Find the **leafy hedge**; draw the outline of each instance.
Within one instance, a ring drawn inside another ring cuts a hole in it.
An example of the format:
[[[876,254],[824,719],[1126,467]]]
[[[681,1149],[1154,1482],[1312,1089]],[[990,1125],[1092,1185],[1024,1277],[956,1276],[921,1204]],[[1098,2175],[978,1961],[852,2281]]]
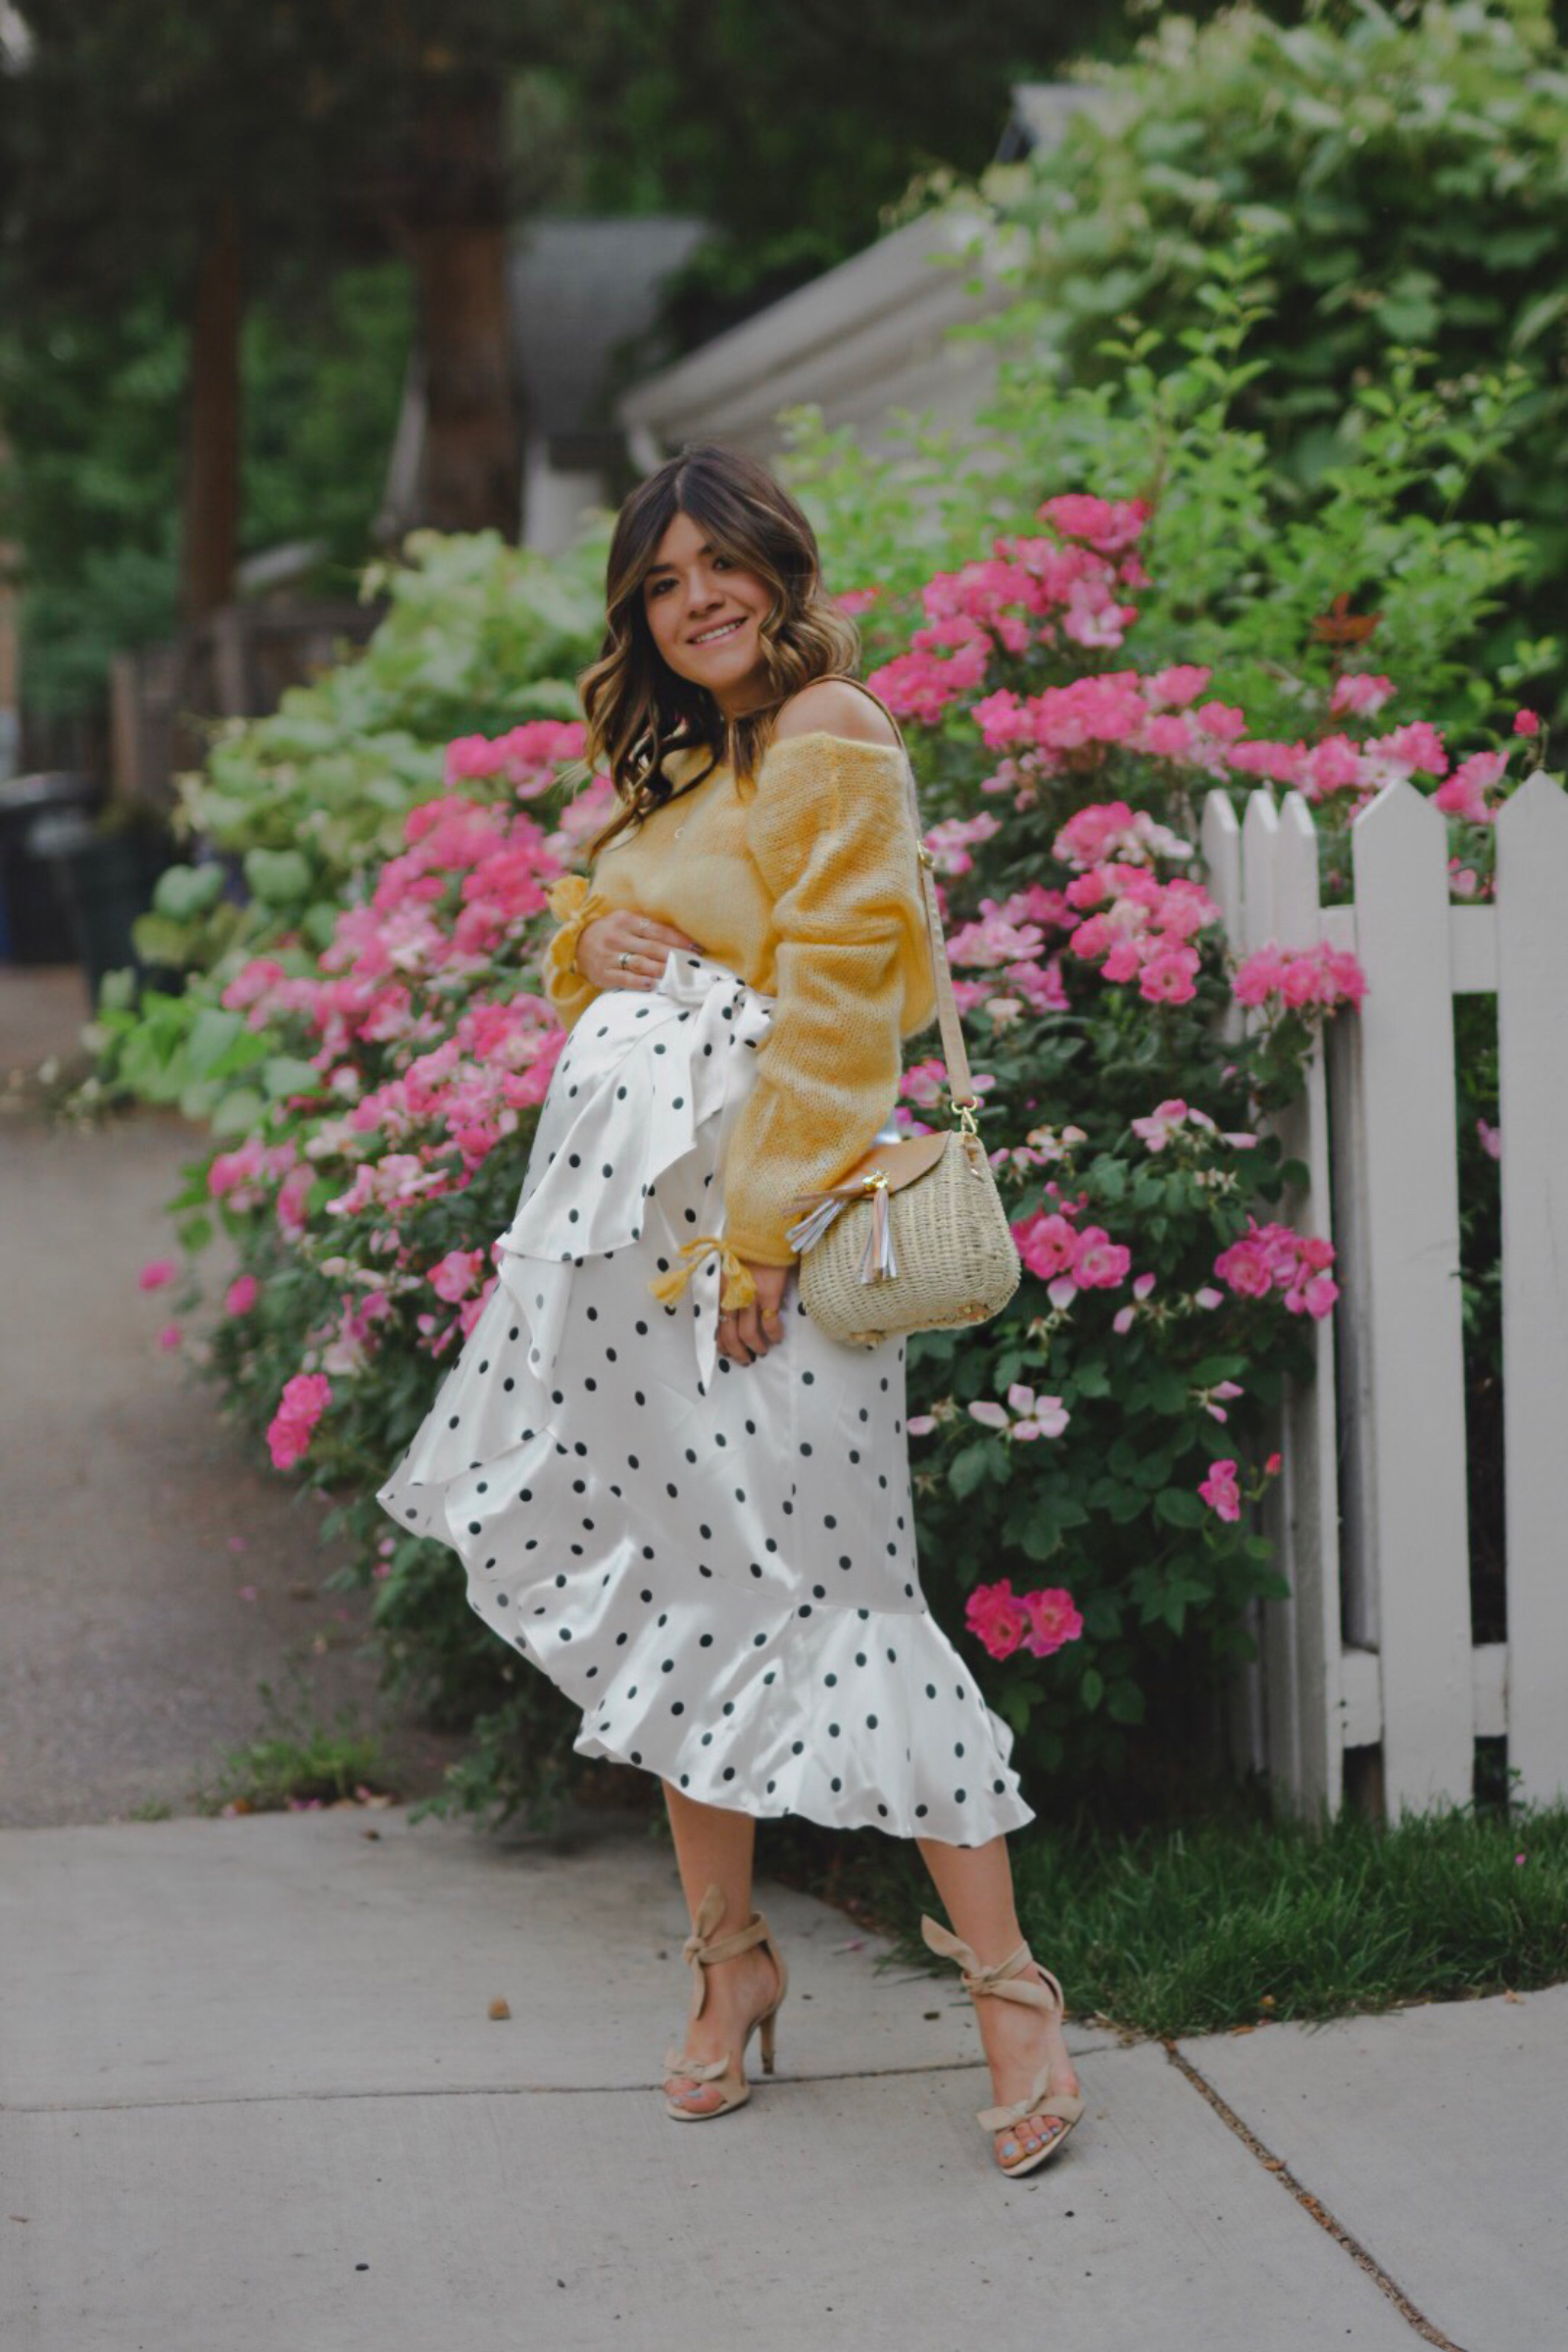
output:
[[[1105,330],[1128,315],[1170,336],[1189,324],[1217,252],[1249,233],[1266,249],[1273,315],[1233,416],[1261,434],[1280,505],[1315,518],[1328,473],[1351,459],[1366,425],[1365,392],[1387,386],[1399,349],[1424,350],[1442,386],[1459,393],[1511,361],[1529,383],[1513,431],[1481,449],[1457,441],[1448,466],[1409,475],[1404,504],[1434,518],[1521,522],[1530,552],[1507,596],[1465,644],[1477,667],[1492,672],[1533,641],[1534,701],[1568,721],[1568,669],[1562,662],[1560,584],[1568,558],[1568,523],[1559,490],[1568,463],[1568,66],[1548,0],[1430,0],[1415,10],[1313,0],[1300,23],[1282,24],[1254,6],[1230,7],[1203,24],[1162,10],[1129,61],[1078,68],[1104,110],[1075,113],[1058,146],[983,173],[974,198],[1008,242],[1039,362],[1089,387],[1112,383],[1122,363]],[[1354,595],[1387,577],[1370,548],[1340,583]]]

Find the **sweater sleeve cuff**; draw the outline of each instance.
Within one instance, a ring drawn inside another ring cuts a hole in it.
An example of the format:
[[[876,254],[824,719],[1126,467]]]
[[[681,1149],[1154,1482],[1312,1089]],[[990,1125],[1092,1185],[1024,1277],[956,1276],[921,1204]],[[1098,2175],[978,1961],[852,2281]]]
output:
[[[579,936],[588,923],[612,909],[581,874],[560,876],[548,892],[548,905],[560,925],[547,943],[540,964],[545,992],[569,1028],[601,991],[597,985],[576,969],[575,957]]]
[[[724,1243],[740,1256],[753,1263],[781,1268],[793,1267],[798,1261],[797,1254],[780,1235],[761,1233],[752,1234],[726,1221],[723,1236]]]

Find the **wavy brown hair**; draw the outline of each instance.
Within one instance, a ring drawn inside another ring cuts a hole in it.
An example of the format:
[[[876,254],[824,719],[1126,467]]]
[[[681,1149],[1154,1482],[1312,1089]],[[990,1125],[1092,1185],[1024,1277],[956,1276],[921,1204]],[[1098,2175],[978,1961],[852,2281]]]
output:
[[[607,565],[607,624],[600,657],[576,681],[587,722],[586,760],[611,774],[620,808],[587,850],[591,858],[640,816],[705,780],[722,760],[740,779],[753,780],[782,703],[817,676],[858,666],[858,632],[823,590],[816,537],[806,514],[766,468],[748,454],[716,444],[688,445],[644,480],[619,510]],[[709,690],[676,674],[658,650],[645,612],[644,582],[675,514],[685,514],[704,530],[713,549],[765,581],[773,598],[759,634],[770,691],[764,703],[737,718],[727,720]],[[682,787],[674,787],[662,766],[668,753],[707,750],[708,763]]]

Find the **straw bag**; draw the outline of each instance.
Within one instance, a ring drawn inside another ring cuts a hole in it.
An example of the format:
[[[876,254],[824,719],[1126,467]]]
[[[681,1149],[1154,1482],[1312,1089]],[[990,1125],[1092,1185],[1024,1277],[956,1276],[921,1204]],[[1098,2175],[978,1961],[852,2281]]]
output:
[[[943,1051],[956,1124],[946,1131],[876,1144],[833,1187],[793,1197],[806,1212],[785,1236],[799,1253],[798,1282],[807,1314],[827,1336],[845,1344],[871,1347],[893,1335],[980,1324],[993,1318],[1011,1298],[1021,1280],[1020,1256],[973,1116],[977,1109],[932,878],[933,859],[923,841],[912,768],[899,730],[912,810]]]

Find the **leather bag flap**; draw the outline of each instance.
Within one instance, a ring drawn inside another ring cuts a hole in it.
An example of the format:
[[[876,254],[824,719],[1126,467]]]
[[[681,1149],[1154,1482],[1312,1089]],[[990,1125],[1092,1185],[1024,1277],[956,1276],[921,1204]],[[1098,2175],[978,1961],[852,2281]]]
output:
[[[879,1168],[885,1172],[889,1191],[897,1191],[931,1170],[943,1155],[949,1136],[947,1130],[875,1145],[842,1177],[827,1191],[834,1197],[856,1198],[863,1195],[865,1177]],[[797,1203],[814,1201],[818,1197],[815,1193],[795,1196]]]

